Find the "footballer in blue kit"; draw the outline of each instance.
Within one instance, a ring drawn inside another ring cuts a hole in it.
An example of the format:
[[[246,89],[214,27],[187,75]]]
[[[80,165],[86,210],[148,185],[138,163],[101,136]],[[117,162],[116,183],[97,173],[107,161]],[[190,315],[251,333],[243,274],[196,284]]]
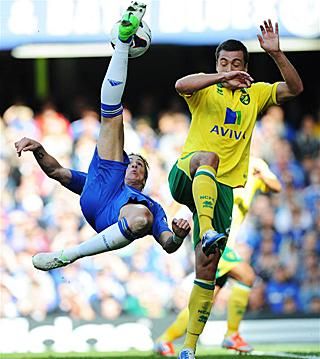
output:
[[[39,253],[33,256],[32,261],[35,268],[45,271],[65,266],[83,257],[97,254],[121,248],[146,235],[151,234],[167,253],[171,253],[177,250],[190,231],[189,222],[183,219],[172,219],[172,231],[168,226],[165,213],[161,205],[142,193],[148,176],[148,164],[144,158],[138,154],[127,155],[124,151],[123,110],[121,101],[126,81],[128,64],[128,57],[131,41],[139,26],[147,6],[134,0],[130,5],[119,23],[119,30],[114,53],[109,64],[101,89],[101,124],[96,148],[87,173],[77,171],[62,167],[56,159],[46,152],[42,145],[33,139],[23,138],[14,144],[19,158],[23,152],[31,151],[41,168],[49,177],[54,179],[70,190],[80,195],[80,203],[82,211],[87,221],[98,233],[91,238],[71,248],[65,248],[59,251]]]
[[[128,155],[124,152],[124,162],[111,161],[100,159],[96,149],[88,172],[88,174],[79,171],[71,170],[72,176],[70,183],[64,186],[81,196],[80,202],[83,214],[88,222],[97,232],[101,232],[102,230],[118,221],[119,213],[122,207],[129,203],[139,203],[145,205],[151,212],[153,216],[153,222],[151,230],[148,234],[152,234],[157,240],[161,233],[170,230],[167,223],[166,215],[161,205],[140,191],[130,186],[125,183],[125,176],[127,168],[130,163]]]

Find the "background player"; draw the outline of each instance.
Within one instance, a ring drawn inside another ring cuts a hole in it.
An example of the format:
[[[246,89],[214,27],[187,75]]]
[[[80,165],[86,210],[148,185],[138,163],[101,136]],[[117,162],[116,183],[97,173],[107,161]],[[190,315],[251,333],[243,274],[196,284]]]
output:
[[[279,42],[278,24],[273,28],[273,23],[269,20],[260,26],[261,33],[258,37],[261,47],[273,58],[285,81],[272,84],[262,83],[253,83],[252,77],[246,72],[248,67],[248,50],[239,40],[228,40],[219,45],[216,51],[216,74],[197,74],[186,76],[176,82],[176,89],[185,99],[193,116],[188,136],[180,158],[173,167],[169,176],[170,191],[177,202],[187,205],[194,214],[194,240],[196,277],[189,301],[189,322],[185,341],[179,359],[193,359],[198,339],[202,332],[211,310],[215,275],[219,259],[226,243],[226,237],[230,228],[233,202],[232,188],[244,186],[247,178],[251,136],[258,114],[270,106],[295,97],[303,91],[303,84],[296,70],[280,49]],[[220,251],[215,250],[218,246]]]
[[[227,331],[222,344],[223,348],[236,350],[240,352],[250,352],[254,349],[243,339],[239,333],[239,327],[247,307],[251,288],[254,282],[255,275],[252,267],[241,259],[233,249],[238,231],[241,224],[244,220],[256,192],[260,191],[265,193],[269,191],[280,192],[281,185],[275,174],[270,170],[266,162],[261,159],[250,157],[248,179],[245,188],[234,189],[234,198],[233,217],[227,246],[223,253],[218,265],[216,277],[216,285],[214,294],[215,298],[226,282],[229,276],[237,281],[232,286],[227,308]],[[172,342],[184,335],[187,329],[189,314],[187,307],[178,314],[176,319],[157,340],[155,350],[159,355],[166,356],[174,355],[174,348]]]
[[[148,174],[148,165],[142,156],[133,154],[128,156],[123,149],[124,144],[123,121],[121,99],[126,81],[128,61],[128,53],[131,40],[138,28],[146,7],[143,3],[132,2],[123,17],[119,27],[119,37],[111,60],[101,88],[101,125],[96,149],[89,168],[88,174],[64,168],[51,156],[44,149],[38,142],[25,138],[14,144],[19,157],[23,151],[32,151],[36,159],[43,170],[48,176],[58,181],[64,186],[74,192],[81,195],[80,202],[83,214],[91,226],[99,233],[95,237],[74,247],[57,252],[39,253],[33,257],[33,263],[36,268],[43,270],[48,270],[66,265],[82,257],[100,253],[124,247],[136,239],[151,233],[165,250],[170,253],[176,250],[190,231],[189,223],[182,219],[172,221],[173,234],[167,225],[166,216],[161,206],[150,198],[142,193]]]

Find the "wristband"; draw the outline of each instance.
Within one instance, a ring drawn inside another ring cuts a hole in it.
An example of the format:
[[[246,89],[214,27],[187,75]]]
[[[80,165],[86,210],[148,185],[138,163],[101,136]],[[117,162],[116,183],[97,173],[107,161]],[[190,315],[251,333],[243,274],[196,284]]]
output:
[[[174,234],[172,238],[172,239],[174,243],[179,245],[180,244],[183,242],[184,238],[179,237]]]

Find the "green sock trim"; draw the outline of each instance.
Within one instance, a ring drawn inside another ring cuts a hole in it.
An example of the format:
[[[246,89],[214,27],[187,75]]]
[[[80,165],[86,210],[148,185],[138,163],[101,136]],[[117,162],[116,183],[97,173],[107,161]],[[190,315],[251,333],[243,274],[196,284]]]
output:
[[[215,286],[215,283],[212,281],[208,281],[196,279],[194,280],[194,284],[204,289],[213,290],[214,290]]]
[[[213,180],[215,180],[215,176],[213,174],[203,170],[199,170],[201,171],[197,171],[194,177],[196,177],[200,175],[204,175],[209,177]]]
[[[252,287],[245,284],[239,281],[238,280],[235,284],[234,282],[234,286],[235,286],[244,290],[251,291]]]

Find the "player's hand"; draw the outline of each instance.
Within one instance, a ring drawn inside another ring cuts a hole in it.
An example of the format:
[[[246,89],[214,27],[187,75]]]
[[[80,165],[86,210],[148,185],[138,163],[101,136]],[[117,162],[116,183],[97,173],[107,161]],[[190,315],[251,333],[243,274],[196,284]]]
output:
[[[252,159],[252,171],[253,175],[257,178],[264,179],[262,178],[266,177],[269,172],[269,170],[268,166],[265,162],[260,159],[256,158]]]
[[[175,235],[180,238],[185,238],[189,233],[191,229],[191,228],[188,221],[183,219],[178,219],[174,218],[172,222],[172,229]]]
[[[247,72],[243,71],[228,71],[230,72],[225,72],[223,73],[224,77],[223,83],[225,86],[234,90],[236,89],[247,88],[251,87],[252,82],[254,81],[252,77]]]
[[[32,139],[24,137],[20,140],[14,143],[18,157],[22,156],[21,155],[21,152],[32,151],[32,152],[36,150],[41,147],[41,144],[38,142]]]
[[[270,19],[269,18],[268,21],[264,21],[264,25],[260,25],[261,35],[257,34],[257,35],[261,48],[270,54],[271,53],[280,51],[278,23],[276,21],[275,26],[273,29],[273,25]]]

